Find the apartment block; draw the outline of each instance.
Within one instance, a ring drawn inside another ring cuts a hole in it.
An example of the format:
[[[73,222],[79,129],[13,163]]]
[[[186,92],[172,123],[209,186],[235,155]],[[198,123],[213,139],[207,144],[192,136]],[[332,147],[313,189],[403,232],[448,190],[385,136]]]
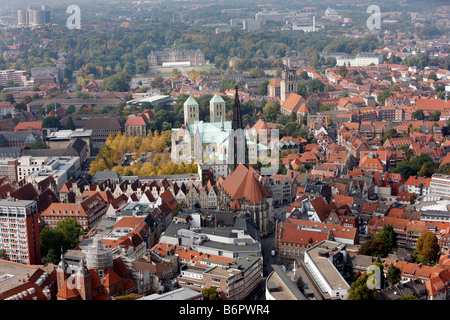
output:
[[[0,249],[4,250],[10,261],[26,264],[41,264],[40,244],[37,205],[36,201],[9,199],[7,200],[0,200],[0,221],[1,225],[0,242]]]

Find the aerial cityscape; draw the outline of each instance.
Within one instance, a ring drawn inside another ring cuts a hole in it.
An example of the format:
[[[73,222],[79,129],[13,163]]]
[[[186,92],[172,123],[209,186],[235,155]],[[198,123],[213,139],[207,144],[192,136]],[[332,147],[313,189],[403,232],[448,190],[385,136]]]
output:
[[[108,300],[185,301],[176,314],[212,317],[218,315],[275,315],[269,302],[295,300],[310,301],[355,300],[359,301],[450,300],[450,4],[447,0],[411,1],[289,0],[144,0],[90,1],[23,0],[0,3],[0,300]],[[210,300],[245,302],[217,310]],[[185,303],[202,300],[202,308]]]

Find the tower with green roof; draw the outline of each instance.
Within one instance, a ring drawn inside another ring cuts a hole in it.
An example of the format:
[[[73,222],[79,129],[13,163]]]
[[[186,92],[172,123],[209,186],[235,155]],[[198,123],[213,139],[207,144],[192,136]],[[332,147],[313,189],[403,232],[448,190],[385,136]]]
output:
[[[221,122],[224,117],[225,119],[226,105],[226,104],[222,97],[217,93],[216,93],[210,101],[210,122],[212,123],[217,122]]]
[[[184,123],[186,127],[191,124],[194,124],[199,122],[199,106],[197,102],[193,97],[192,94],[185,102],[183,106],[184,106]]]

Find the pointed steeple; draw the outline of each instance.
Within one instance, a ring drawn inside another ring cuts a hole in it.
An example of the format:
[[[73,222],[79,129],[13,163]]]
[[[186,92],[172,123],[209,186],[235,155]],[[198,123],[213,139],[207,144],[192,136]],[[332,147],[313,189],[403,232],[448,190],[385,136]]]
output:
[[[231,139],[229,142],[229,150],[231,157],[232,155],[233,162],[229,164],[230,168],[230,172],[233,172],[235,170],[239,163],[243,163],[248,169],[249,164],[248,149],[246,138],[245,129],[243,123],[240,105],[240,101],[238,93],[238,87],[236,86],[235,102],[234,107],[233,114]],[[243,162],[241,161],[244,156]]]
[[[240,129],[244,129],[242,119],[242,117],[240,105],[240,101],[238,93],[238,87],[236,84],[235,90],[236,88],[235,99],[234,108],[233,112],[232,129],[235,130]]]

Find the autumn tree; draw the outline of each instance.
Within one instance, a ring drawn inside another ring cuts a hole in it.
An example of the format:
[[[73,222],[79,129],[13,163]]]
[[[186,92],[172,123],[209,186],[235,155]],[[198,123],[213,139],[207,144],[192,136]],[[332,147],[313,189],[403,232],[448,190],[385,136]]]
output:
[[[202,293],[204,301],[205,300],[219,300],[220,298],[219,294],[217,291],[216,287],[208,287],[210,288],[206,288],[202,289]]]
[[[439,252],[440,247],[439,246],[438,240],[435,234],[429,231],[422,233],[417,242],[416,248],[418,253],[420,257],[424,262],[429,263],[435,261]]]

